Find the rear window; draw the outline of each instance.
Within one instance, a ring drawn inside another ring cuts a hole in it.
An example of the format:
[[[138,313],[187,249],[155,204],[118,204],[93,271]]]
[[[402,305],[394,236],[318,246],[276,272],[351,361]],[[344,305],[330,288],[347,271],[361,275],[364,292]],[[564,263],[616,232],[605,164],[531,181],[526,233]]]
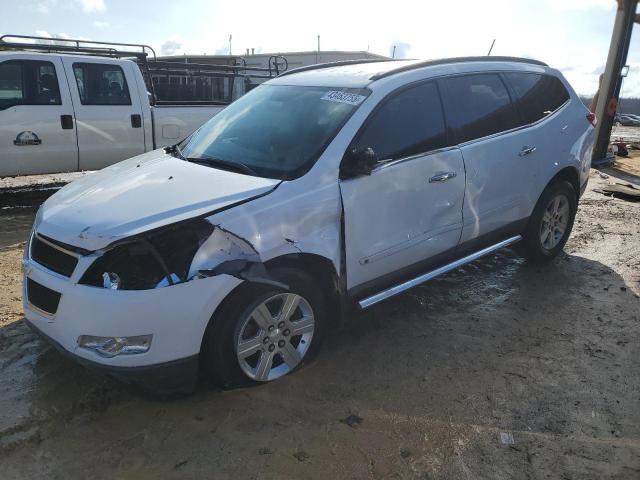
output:
[[[122,68],[116,65],[93,63],[73,63],[73,69],[81,102],[84,105],[131,105],[131,100],[125,76]]]
[[[445,107],[449,124],[455,130],[457,141],[461,143],[509,130],[518,126],[517,113],[511,101],[505,85],[498,74],[474,74],[448,78],[443,81],[446,86]]]
[[[61,105],[61,100],[58,82],[54,65],[50,62],[26,60],[0,62],[0,109],[21,105]]]
[[[514,90],[516,97],[516,104],[522,119],[521,124],[528,124],[536,122],[560,108],[569,99],[569,95],[566,89],[562,83],[558,78],[548,75],[531,73],[506,73],[505,76],[508,82]]]

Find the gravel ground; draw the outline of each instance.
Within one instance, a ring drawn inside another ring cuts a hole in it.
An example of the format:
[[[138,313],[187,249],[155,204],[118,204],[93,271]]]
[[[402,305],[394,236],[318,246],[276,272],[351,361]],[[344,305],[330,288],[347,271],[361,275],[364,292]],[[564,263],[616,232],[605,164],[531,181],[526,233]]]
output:
[[[573,234],[564,254],[548,265],[529,266],[509,250],[471,264],[354,317],[330,335],[319,357],[295,374],[260,387],[221,391],[202,385],[193,396],[173,401],[154,400],[72,363],[38,340],[21,321],[20,257],[33,212],[3,215],[0,224],[0,461],[2,478],[66,478],[365,479],[570,479],[640,479],[640,204],[609,198],[593,190],[625,174],[617,168],[607,170],[608,178],[593,170],[589,188],[581,203]],[[640,176],[628,175],[624,178],[640,183]],[[637,169],[639,158],[628,164]]]

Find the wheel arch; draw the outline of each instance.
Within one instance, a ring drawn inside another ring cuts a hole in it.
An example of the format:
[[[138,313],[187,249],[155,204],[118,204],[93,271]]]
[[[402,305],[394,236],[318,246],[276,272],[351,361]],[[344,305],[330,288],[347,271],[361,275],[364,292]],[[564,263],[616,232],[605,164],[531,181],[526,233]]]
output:
[[[330,303],[330,317],[336,319],[341,318],[341,313],[342,283],[332,260],[326,257],[312,253],[301,252],[285,254],[271,259],[264,263],[268,272],[275,271],[279,269],[292,269],[297,270],[309,276],[322,290]]]
[[[554,183],[558,181],[567,181],[573,186],[576,196],[576,202],[579,198],[580,194],[580,186],[579,173],[577,168],[573,166],[569,166],[562,169],[555,174],[545,187],[545,189]]]
[[[341,318],[341,282],[331,259],[312,253],[289,253],[271,259],[264,263],[267,273],[274,272],[280,269],[291,269],[299,271],[307,275],[314,280],[326,295],[330,303],[330,310],[331,318],[337,319]],[[248,281],[243,281],[230,291],[224,299],[213,311],[204,333],[202,342],[207,334],[207,330],[211,328],[217,315],[229,301],[231,301],[238,292]],[[283,282],[278,277],[277,282]],[[201,353],[203,346],[205,345],[201,345]]]

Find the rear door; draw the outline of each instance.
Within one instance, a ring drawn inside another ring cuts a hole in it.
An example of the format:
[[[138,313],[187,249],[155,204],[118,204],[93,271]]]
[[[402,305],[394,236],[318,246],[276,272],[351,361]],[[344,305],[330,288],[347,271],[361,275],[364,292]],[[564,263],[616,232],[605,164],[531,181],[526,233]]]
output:
[[[459,149],[449,145],[440,96],[436,83],[432,81],[405,89],[386,98],[364,124],[350,148],[372,148],[381,160],[371,175],[342,180],[340,185],[344,210],[347,276],[348,287],[354,295],[385,287],[389,284],[422,271],[425,266],[422,262],[454,249],[458,242],[462,226],[462,208],[465,178],[463,160]]]
[[[529,213],[528,202],[539,174],[534,164],[538,156],[531,132],[527,129],[520,128],[518,114],[502,77],[497,73],[475,73],[441,79],[448,121],[453,128],[464,159],[466,171],[466,189],[463,213],[464,225],[461,241],[477,240],[481,243],[491,243],[520,230]]]
[[[132,62],[109,62],[102,59],[65,57],[63,60],[68,77],[71,83],[71,92],[76,108],[76,115],[79,155],[79,166],[81,170],[96,170],[144,152],[144,130],[142,126],[142,109],[141,100],[137,92],[133,69],[138,67]]]
[[[539,197],[548,182],[558,169],[558,164],[573,156],[570,150],[580,136],[584,134],[585,127],[584,116],[577,121],[567,110],[570,98],[569,93],[558,78],[550,75],[530,72],[508,72],[503,74],[506,81],[512,89],[514,99],[520,115],[520,124],[527,129],[531,139],[531,145],[536,148],[535,155],[530,155],[523,159],[527,169],[537,171],[536,181],[527,192],[529,196],[525,200],[531,213]]]
[[[73,118],[74,111],[62,63],[59,57],[26,54],[8,58],[0,63],[0,176],[52,173],[78,170],[78,153],[75,124]]]

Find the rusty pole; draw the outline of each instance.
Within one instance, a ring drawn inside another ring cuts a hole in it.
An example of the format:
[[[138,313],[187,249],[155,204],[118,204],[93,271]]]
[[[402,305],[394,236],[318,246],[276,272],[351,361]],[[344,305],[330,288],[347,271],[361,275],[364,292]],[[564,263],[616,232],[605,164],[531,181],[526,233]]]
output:
[[[608,147],[622,81],[622,69],[626,63],[634,22],[638,23],[638,17],[636,11],[638,0],[617,0],[618,8],[615,19],[611,42],[606,65],[601,84],[597,96],[596,113],[598,120],[598,124],[596,128],[596,140],[593,151],[592,164],[597,165],[607,162],[607,151]]]

